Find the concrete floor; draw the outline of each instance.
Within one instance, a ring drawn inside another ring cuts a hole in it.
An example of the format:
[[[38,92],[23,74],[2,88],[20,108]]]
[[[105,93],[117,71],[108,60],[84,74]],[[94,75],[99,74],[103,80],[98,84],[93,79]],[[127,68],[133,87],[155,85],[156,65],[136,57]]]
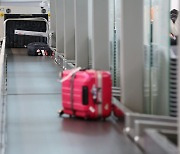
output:
[[[61,105],[61,87],[59,82],[57,82],[58,74],[60,70],[57,65],[54,64],[52,59],[48,57],[30,57],[26,56],[26,51],[22,49],[19,53],[17,49],[15,52],[9,54],[8,59],[8,85],[7,108],[7,154],[141,154],[141,152],[123,133],[123,122],[113,120],[111,117],[104,122],[102,121],[87,121],[79,119],[65,117],[63,118],[59,118],[57,112]]]

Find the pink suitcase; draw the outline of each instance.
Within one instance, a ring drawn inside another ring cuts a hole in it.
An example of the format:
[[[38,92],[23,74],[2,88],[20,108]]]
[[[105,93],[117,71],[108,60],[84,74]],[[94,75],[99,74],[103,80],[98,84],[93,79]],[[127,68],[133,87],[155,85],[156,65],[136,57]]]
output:
[[[71,116],[81,117],[87,119],[95,119],[102,118],[104,119],[111,115],[111,89],[112,85],[111,81],[111,77],[110,73],[106,71],[84,70],[80,70],[76,72],[76,70],[67,70],[63,72],[61,76],[64,81],[62,81],[62,104],[63,108],[64,109],[59,112],[60,117],[63,114],[67,114]]]

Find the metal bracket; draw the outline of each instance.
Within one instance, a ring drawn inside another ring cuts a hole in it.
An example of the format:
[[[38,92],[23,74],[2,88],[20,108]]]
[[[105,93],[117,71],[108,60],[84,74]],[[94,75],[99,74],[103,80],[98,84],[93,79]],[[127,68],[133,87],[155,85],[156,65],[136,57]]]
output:
[[[132,130],[130,129],[133,129],[135,125],[135,121],[138,120],[151,121],[158,122],[162,122],[175,123],[177,122],[177,118],[166,116],[149,115],[145,114],[133,113],[128,113],[130,112],[126,113],[126,118],[125,129],[126,133],[128,133]]]
[[[166,131],[162,130],[163,131],[157,131],[153,129],[148,129],[147,131],[146,129],[144,140],[145,144],[146,142],[145,149],[145,153],[148,154],[154,154],[158,152],[158,154],[178,154],[178,150],[174,144],[173,146],[173,143],[168,140],[166,136],[162,135],[165,133],[166,134],[172,134],[170,131],[170,133]]]
[[[139,120],[136,120],[135,123],[134,131],[135,135],[134,139],[137,143],[139,141],[140,137],[144,136],[145,130],[145,129],[149,128],[147,129],[152,128],[158,130],[163,130],[161,129],[170,130],[177,131],[178,127],[177,129],[177,123],[169,122],[152,121]]]
[[[49,34],[44,32],[28,31],[22,30],[15,30],[15,33],[14,34],[18,35],[22,35],[35,36],[48,37]]]

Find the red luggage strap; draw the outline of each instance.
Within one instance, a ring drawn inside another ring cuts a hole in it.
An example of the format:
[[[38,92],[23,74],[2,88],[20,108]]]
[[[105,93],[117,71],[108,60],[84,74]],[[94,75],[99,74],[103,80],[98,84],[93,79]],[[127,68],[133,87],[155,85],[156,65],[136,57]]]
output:
[[[62,83],[67,80],[71,77],[72,77],[73,74],[77,74],[75,73],[77,72],[82,69],[80,68],[82,67],[78,67],[78,68],[72,70],[66,77],[62,78],[60,82]],[[59,75],[61,78],[62,74],[62,73],[60,73]]]

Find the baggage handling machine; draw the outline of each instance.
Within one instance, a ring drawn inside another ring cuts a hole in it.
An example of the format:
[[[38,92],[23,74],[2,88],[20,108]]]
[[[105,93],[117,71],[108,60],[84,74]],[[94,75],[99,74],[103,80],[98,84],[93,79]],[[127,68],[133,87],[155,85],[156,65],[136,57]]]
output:
[[[168,56],[169,46],[168,42],[169,34],[168,19],[169,21],[169,0],[158,0],[158,3],[152,3],[141,0],[134,1],[130,0],[121,1],[117,0],[90,0],[51,0],[51,7],[56,15],[51,22],[54,26],[56,33],[56,42],[51,43],[56,45],[55,55],[54,59],[47,57],[28,57],[25,53],[27,48],[15,48],[17,44],[12,44],[13,48],[6,48],[7,42],[11,43],[11,39],[17,40],[14,36],[9,40],[4,39],[1,49],[0,58],[0,78],[2,90],[0,95],[1,125],[1,145],[0,150],[9,154],[20,153],[26,154],[35,153],[85,153],[89,154],[96,153],[100,154],[119,153],[127,154],[132,153],[162,154],[178,153],[177,146],[178,118],[170,116],[168,111],[170,105],[172,106],[171,111],[178,108],[171,103],[169,104],[169,66]],[[87,121],[76,118],[71,118],[64,116],[60,119],[55,113],[59,108],[61,93],[60,83],[56,82],[59,72],[63,70],[71,69],[76,67],[91,68],[97,70],[102,70],[111,71],[114,85],[112,103],[116,105],[125,115],[125,121],[117,120],[112,116],[105,121]],[[155,12],[154,17],[152,22],[150,12]],[[16,32],[22,32],[22,29],[16,29]],[[173,89],[172,94],[176,93],[177,97],[177,91]],[[163,14],[163,21],[159,18]],[[23,34],[27,33],[31,30],[26,30]],[[136,21],[132,20],[132,16]],[[22,36],[26,38],[30,36]]]
[[[1,153],[22,153],[26,154],[31,153],[73,153],[71,152],[80,153],[104,153],[108,150],[108,153],[113,150],[115,154],[122,151],[128,154],[131,150],[138,154],[141,152],[133,143],[124,136],[121,139],[122,133],[121,124],[115,121],[111,118],[104,122],[91,121],[91,122],[75,119],[59,118],[56,112],[59,107],[61,98],[60,97],[61,90],[59,81],[57,82],[59,72],[62,71],[62,63],[58,65],[49,57],[31,57],[26,55],[26,48],[24,48],[24,42],[19,41],[21,44],[9,44],[14,46],[11,47],[7,42],[8,31],[6,37],[4,37],[1,48],[0,59],[1,73],[0,71],[2,89],[0,94],[1,104],[0,102],[1,124],[0,130],[1,134],[0,141],[1,145],[0,150]],[[9,23],[20,25],[27,19],[10,19],[12,20],[7,20],[6,25],[12,26]],[[107,145],[105,148],[105,142],[112,143],[110,150]],[[19,36],[9,37],[8,42],[12,42],[13,39]],[[69,141],[76,146],[69,148],[65,148],[69,146]],[[113,136],[119,137],[114,140],[107,141]],[[72,68],[74,65],[67,62],[67,66]],[[31,38],[31,36],[22,35],[26,38],[24,40]],[[15,31],[10,35],[15,35]],[[132,149],[128,148],[130,144]],[[93,142],[88,139],[92,138]],[[121,143],[123,139],[123,145]],[[86,145],[82,144],[86,143]]]

